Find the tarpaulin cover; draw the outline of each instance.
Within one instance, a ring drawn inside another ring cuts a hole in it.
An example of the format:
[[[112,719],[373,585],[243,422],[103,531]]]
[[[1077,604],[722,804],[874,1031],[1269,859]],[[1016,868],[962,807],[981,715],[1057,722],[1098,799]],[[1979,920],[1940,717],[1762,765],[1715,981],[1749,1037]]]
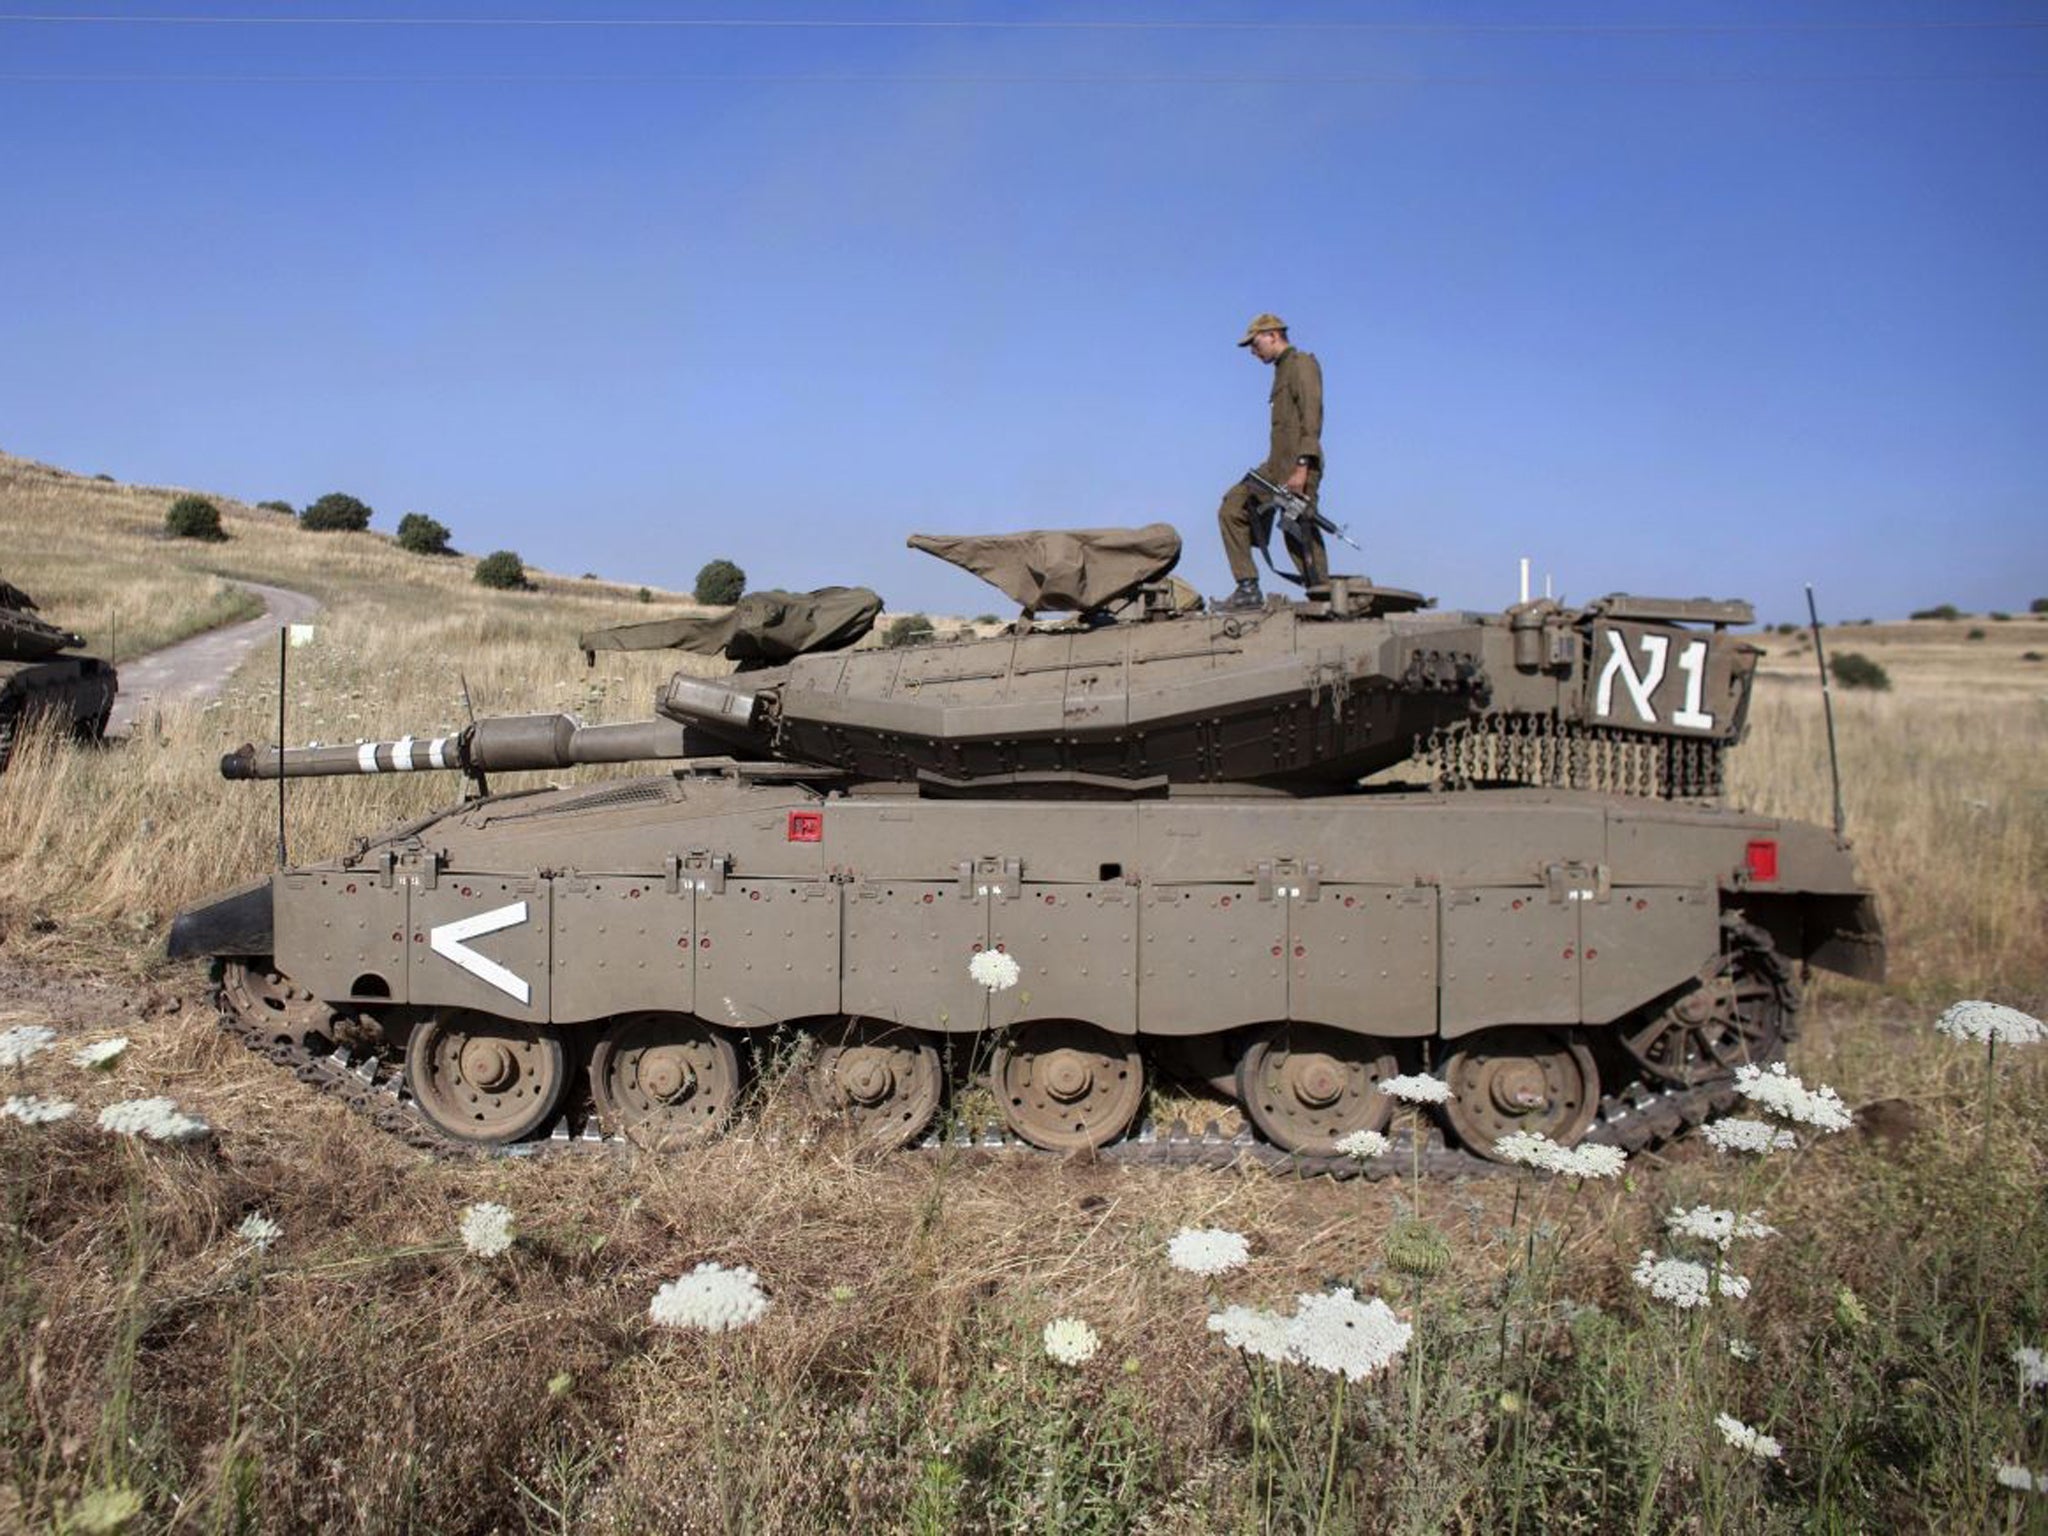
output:
[[[732,609],[721,615],[658,620],[584,633],[578,643],[585,652],[677,649],[759,665],[778,665],[807,653],[837,650],[854,644],[869,632],[882,608],[880,595],[866,588],[834,586],[805,593],[771,590],[746,594]]]
[[[1016,533],[949,536],[917,534],[908,539],[909,546],[935,555],[983,578],[1017,601],[1028,612],[1069,610],[1087,612],[1108,606],[1145,583],[1162,579],[1178,561],[1182,543],[1176,529],[1163,522],[1134,529],[1034,530]]]

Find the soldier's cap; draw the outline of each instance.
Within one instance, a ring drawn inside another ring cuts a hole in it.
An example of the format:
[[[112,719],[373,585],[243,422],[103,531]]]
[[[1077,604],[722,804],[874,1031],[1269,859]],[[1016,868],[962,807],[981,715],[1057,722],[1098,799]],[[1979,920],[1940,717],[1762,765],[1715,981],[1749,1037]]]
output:
[[[1277,331],[1285,333],[1287,329],[1286,322],[1273,313],[1266,312],[1258,315],[1251,320],[1244,335],[1237,345],[1241,347],[1249,346],[1257,334],[1264,331]]]

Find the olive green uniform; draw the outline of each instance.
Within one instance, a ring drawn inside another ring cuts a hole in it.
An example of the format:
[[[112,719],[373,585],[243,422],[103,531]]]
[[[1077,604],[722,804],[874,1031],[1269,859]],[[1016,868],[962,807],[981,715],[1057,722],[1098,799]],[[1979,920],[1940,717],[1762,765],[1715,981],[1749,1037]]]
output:
[[[1274,359],[1271,393],[1271,436],[1268,456],[1258,472],[1274,484],[1284,484],[1304,458],[1309,461],[1307,496],[1315,500],[1324,469],[1320,439],[1323,416],[1321,368],[1313,355],[1291,346]],[[1218,510],[1219,528],[1233,577],[1240,582],[1257,579],[1252,552],[1252,493],[1242,482],[1227,491]],[[1306,573],[1311,584],[1319,584],[1327,575],[1327,563],[1318,534],[1309,553],[1310,568]]]

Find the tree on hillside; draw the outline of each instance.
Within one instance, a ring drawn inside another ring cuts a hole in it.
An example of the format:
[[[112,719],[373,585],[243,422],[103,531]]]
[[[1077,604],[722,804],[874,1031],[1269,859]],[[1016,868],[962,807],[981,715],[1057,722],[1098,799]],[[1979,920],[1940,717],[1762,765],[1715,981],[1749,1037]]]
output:
[[[474,573],[474,579],[479,585],[501,590],[527,590],[532,586],[525,574],[522,560],[516,552],[501,549],[480,559]]]
[[[299,510],[288,501],[280,500],[265,500],[257,504],[258,509],[279,513],[285,516],[296,518]]]
[[[399,521],[396,531],[396,542],[409,552],[431,556],[450,555],[454,553],[449,544],[450,530],[436,519],[416,512],[404,514]]]
[[[165,529],[171,536],[206,541],[222,541],[228,537],[222,527],[220,511],[212,502],[195,495],[183,495],[173,501],[166,514]]]
[[[300,515],[301,527],[315,531],[361,531],[368,528],[372,515],[372,509],[359,499],[344,493],[334,492],[321,496]]]
[[[734,605],[745,592],[746,578],[744,571],[733,562],[720,558],[707,562],[696,575],[693,591],[694,600],[702,605]]]

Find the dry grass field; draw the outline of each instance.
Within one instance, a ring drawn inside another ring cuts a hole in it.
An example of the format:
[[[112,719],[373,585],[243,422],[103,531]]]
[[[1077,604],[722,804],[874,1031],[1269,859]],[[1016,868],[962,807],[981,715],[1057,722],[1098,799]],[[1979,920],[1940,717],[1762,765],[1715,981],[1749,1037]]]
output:
[[[0,784],[0,1027],[52,1027],[52,1048],[7,1067],[5,1092],[71,1099],[79,1112],[48,1126],[0,1119],[10,1209],[0,1243],[0,1528],[211,1531],[1673,1531],[2048,1530],[2048,1499],[2010,1488],[2015,1465],[2048,1476],[2048,1392],[2026,1387],[2012,1352],[2048,1346],[2048,1046],[1985,1053],[1934,1034],[1934,1016],[1965,996],[2048,1012],[2048,666],[2048,621],[1833,629],[1825,642],[1882,660],[1894,690],[1835,694],[1850,831],[1886,909],[1894,976],[1885,989],[1821,982],[1793,1068],[1866,1110],[1858,1127],[1757,1164],[1714,1155],[1695,1138],[1605,1181],[1333,1182],[951,1156],[875,1155],[844,1145],[772,1071],[747,1128],[684,1159],[613,1153],[439,1162],[405,1150],[219,1034],[199,971],[162,960],[163,928],[176,908],[271,864],[270,791],[218,780],[219,752],[275,731],[274,658],[258,658],[222,698],[103,751],[31,734]],[[673,657],[612,656],[586,671],[573,635],[651,613],[627,588],[541,576],[537,593],[486,593],[461,561],[411,557],[375,535],[313,534],[224,498],[228,543],[180,546],[157,536],[170,493],[110,485],[0,457],[0,572],[96,639],[112,615],[133,650],[234,613],[233,575],[312,590],[329,605],[313,647],[292,653],[289,736],[299,742],[437,730],[460,720],[462,673],[480,712],[563,706],[595,720],[638,716]],[[1415,1332],[1396,1366],[1359,1384],[1231,1351],[1204,1324],[1218,1302],[1284,1307],[1335,1282],[1396,1303]],[[1827,820],[1827,759],[1809,653],[1772,634],[1735,796],[1763,810]],[[1779,1235],[1737,1244],[1728,1262],[1753,1282],[1747,1299],[1676,1312],[1630,1282],[1641,1251],[1664,1248],[1665,1213],[1699,1204],[1763,1213]],[[306,783],[292,792],[293,857],[309,859],[453,794],[453,782],[422,776]],[[756,1325],[716,1336],[658,1328],[648,1318],[656,1289],[707,1260],[756,1270],[772,1304]],[[102,1106],[157,1094],[208,1120],[214,1137],[164,1148],[100,1131]],[[1165,1244],[1185,1224],[1244,1233],[1250,1264],[1207,1281],[1169,1266]],[[519,1236],[495,1258],[466,1252],[457,1223],[480,1200],[509,1208]],[[1040,1330],[1057,1317],[1084,1318],[1102,1345],[1084,1366],[1050,1360]],[[1421,1216],[1445,1239],[1441,1268],[1389,1240]],[[1777,1459],[1728,1445],[1717,1412],[1782,1441]],[[121,1035],[129,1049],[97,1073],[71,1063],[79,1046]],[[235,1234],[257,1212],[282,1229],[264,1251]]]

